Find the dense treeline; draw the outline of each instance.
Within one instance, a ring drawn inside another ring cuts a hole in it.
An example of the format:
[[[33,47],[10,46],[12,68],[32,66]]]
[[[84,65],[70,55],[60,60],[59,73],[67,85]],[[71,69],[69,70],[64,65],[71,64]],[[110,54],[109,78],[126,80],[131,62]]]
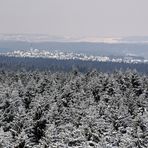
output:
[[[113,148],[117,147],[126,148],[148,148],[148,76],[129,71],[123,72],[120,71],[112,73],[103,73],[94,71],[83,74],[76,71],[68,73],[56,73],[33,71],[35,72],[25,72],[1,71],[0,74],[0,147],[5,148],[55,148],[78,147],[85,148],[90,147],[103,148]]]
[[[30,58],[12,57],[0,56],[0,69],[7,70],[11,70],[15,71],[19,69],[20,70],[34,71],[35,70],[45,71],[58,72],[56,71],[63,72],[68,72],[74,69],[76,69],[81,72],[85,73],[94,69],[96,69],[103,72],[112,72],[116,70],[120,70],[122,69],[124,71],[128,69],[132,69],[132,70],[136,69],[138,72],[148,74],[148,64],[141,63],[135,64],[124,63],[106,62],[89,61],[73,60],[60,60],[54,59],[36,58]]]

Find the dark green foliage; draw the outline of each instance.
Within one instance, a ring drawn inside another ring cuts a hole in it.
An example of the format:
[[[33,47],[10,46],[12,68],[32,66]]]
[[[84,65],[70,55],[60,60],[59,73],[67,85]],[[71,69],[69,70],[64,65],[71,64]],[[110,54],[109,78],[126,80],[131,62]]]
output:
[[[35,120],[39,120],[42,116],[43,112],[41,107],[38,107],[36,111],[33,119]]]
[[[73,140],[75,141],[70,141],[68,144],[69,147],[77,146],[81,146],[81,141],[77,140]]]
[[[0,105],[0,109],[4,109],[3,110],[7,109],[10,105],[9,101],[7,100],[4,102],[5,103]]]
[[[44,136],[45,136],[45,131],[44,131],[46,127],[46,120],[44,119],[45,120],[40,120],[35,122],[32,129],[31,130],[31,136],[28,137],[31,137],[31,141],[36,142],[34,143],[38,143],[40,139]]]
[[[29,109],[29,106],[31,102],[31,97],[26,97],[23,99],[23,103],[24,103],[26,109]]]
[[[22,141],[16,146],[13,148],[27,148],[25,145],[25,141],[24,140]]]
[[[92,93],[96,102],[100,101],[100,99],[99,90],[96,90],[96,89],[92,91]]]

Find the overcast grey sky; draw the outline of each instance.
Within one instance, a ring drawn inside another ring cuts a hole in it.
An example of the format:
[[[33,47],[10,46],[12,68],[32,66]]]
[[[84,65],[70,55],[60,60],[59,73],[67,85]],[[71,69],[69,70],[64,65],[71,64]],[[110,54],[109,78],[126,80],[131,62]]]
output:
[[[53,35],[58,36],[70,36],[74,37],[87,36],[131,36],[137,35],[139,36],[148,35],[148,0],[0,0],[0,33],[37,33]]]

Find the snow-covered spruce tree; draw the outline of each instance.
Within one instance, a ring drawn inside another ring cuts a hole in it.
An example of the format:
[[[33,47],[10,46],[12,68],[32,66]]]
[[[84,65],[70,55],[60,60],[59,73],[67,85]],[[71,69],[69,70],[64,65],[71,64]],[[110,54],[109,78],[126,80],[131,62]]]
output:
[[[148,76],[139,74],[134,71],[125,71],[127,72],[118,71],[111,73],[105,73],[94,71],[82,74],[77,71],[69,73],[57,73],[35,71],[30,73],[26,71],[22,72],[1,71],[0,74],[0,143],[2,148],[14,148],[44,148],[49,147],[53,148],[84,147],[122,147],[120,148],[129,147],[141,147],[145,148],[148,147],[148,92]]]

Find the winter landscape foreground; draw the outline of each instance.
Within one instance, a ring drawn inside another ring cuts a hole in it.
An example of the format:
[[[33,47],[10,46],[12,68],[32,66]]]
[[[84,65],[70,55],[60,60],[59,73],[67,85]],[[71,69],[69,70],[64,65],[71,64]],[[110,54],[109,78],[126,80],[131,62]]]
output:
[[[41,72],[37,71],[29,72],[16,72],[4,70],[0,72],[0,148],[70,148],[68,147],[86,148],[148,148],[148,75],[140,74],[134,71],[128,71],[122,72],[120,71],[112,73],[105,73],[94,71],[83,74],[77,71],[67,73],[61,72]]]

